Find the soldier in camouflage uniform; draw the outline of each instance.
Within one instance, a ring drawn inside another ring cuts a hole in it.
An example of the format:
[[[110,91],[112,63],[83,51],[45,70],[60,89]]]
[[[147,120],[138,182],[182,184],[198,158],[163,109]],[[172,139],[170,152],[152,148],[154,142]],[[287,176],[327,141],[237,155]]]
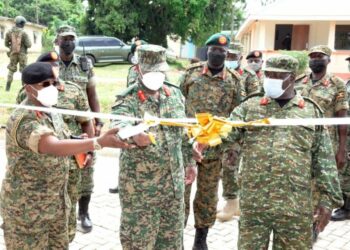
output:
[[[67,81],[71,81],[80,86],[87,96],[91,111],[96,112],[100,112],[100,106],[96,91],[96,79],[93,71],[93,67],[91,61],[74,54],[76,34],[75,29],[70,26],[65,25],[60,27],[57,32],[57,40],[56,42],[60,49],[59,75],[60,79]],[[85,168],[81,170],[81,183],[79,205],[79,220],[81,221],[81,225],[85,232],[90,232],[92,229],[92,223],[89,216],[88,209],[94,184],[93,179],[93,166]],[[99,136],[103,123],[100,119],[96,118],[94,123],[95,127],[95,136]]]
[[[184,214],[184,166],[190,166],[186,169],[186,173],[195,172],[195,164],[191,157],[191,147],[187,140],[182,140],[185,136],[183,129],[178,127],[155,126],[150,128],[150,132],[155,136],[156,143],[151,145],[148,136],[144,133],[129,139],[140,147],[138,149],[130,150],[122,150],[120,158],[119,189],[122,212],[121,216],[120,237],[123,248],[127,250],[142,249],[182,249]],[[169,68],[166,62],[165,49],[156,45],[142,45],[138,50],[139,64],[139,75],[137,83],[131,86],[122,94],[118,98],[112,109],[112,114],[136,117],[144,117],[146,112],[151,115],[164,118],[181,118],[185,117],[183,97],[176,86],[164,81],[165,77],[164,72]],[[112,121],[111,127],[124,127],[134,125],[130,122]],[[184,158],[182,151],[186,153]]]
[[[262,52],[260,51],[255,50],[250,52],[249,52],[246,58],[248,65],[248,66],[243,69],[242,80],[243,83],[245,87],[245,89],[247,96],[253,93],[255,93],[263,91],[263,82],[264,76],[262,71],[261,70],[263,62],[262,57]]]
[[[190,65],[184,74],[180,79],[180,88],[186,100],[186,113],[187,117],[194,117],[196,113],[207,112],[218,116],[227,117],[233,109],[240,103],[241,95],[245,95],[244,91],[241,94],[240,77],[238,73],[225,67],[225,60],[230,40],[228,36],[218,33],[210,37],[205,44],[208,46],[208,61]],[[198,164],[198,176],[196,197],[193,204],[194,208],[196,235],[193,249],[207,249],[206,239],[209,227],[214,225],[216,217],[216,210],[218,199],[218,186],[222,165],[221,160],[223,153],[220,147],[215,147],[206,152],[205,159],[202,163]],[[187,185],[185,194],[186,210],[186,222],[189,214],[191,186]],[[237,195],[233,199],[237,201]]]
[[[340,208],[336,210],[331,219],[331,220],[335,221],[339,221],[346,220],[350,219],[350,156],[349,150],[350,148],[350,132],[348,129],[347,134],[347,162],[344,168],[340,170],[339,171],[339,177],[343,194],[344,201],[344,205]],[[346,84],[347,94],[348,100],[349,106],[350,104],[350,80],[348,80]],[[348,68],[350,72],[350,57],[346,58],[348,62]],[[348,118],[350,115],[350,110],[348,110]]]
[[[3,181],[0,198],[5,242],[7,250],[28,249],[68,249],[69,240],[68,239],[67,224],[70,202],[67,192],[67,186],[69,166],[69,160],[66,156],[72,155],[106,147],[131,147],[114,136],[118,129],[112,129],[99,138],[82,140],[66,140],[69,135],[61,115],[53,113],[52,114],[22,109],[15,109],[7,122],[6,139],[6,145],[7,165],[5,177]],[[27,96],[23,104],[34,106],[45,106],[49,107],[56,104],[58,99],[57,86],[57,76],[52,66],[48,63],[38,62],[28,66],[23,70],[22,79]]]
[[[13,75],[17,70],[17,64],[19,64],[19,70],[21,73],[27,63],[27,51],[31,46],[31,42],[27,33],[23,29],[26,22],[25,18],[21,16],[17,16],[15,19],[16,26],[12,28],[9,32],[6,33],[5,40],[5,46],[11,50],[7,53],[10,59],[10,63],[7,68],[9,69],[6,86],[6,91],[9,91],[13,80]]]
[[[306,250],[312,248],[312,234],[313,212],[311,183],[313,176],[321,194],[316,215],[319,222],[317,230],[322,231],[328,222],[332,209],[342,203],[341,193],[332,145],[327,129],[323,126],[304,125],[306,126],[249,127],[233,130],[228,139],[229,144],[243,139],[239,181],[240,185],[240,201],[241,215],[239,223],[239,236],[238,249],[268,249],[271,231],[273,231],[273,249],[295,249]],[[314,101],[295,92],[293,87],[298,64],[297,60],[289,56],[279,56],[269,58],[266,63],[264,86],[265,97],[263,93],[252,95],[232,112],[229,120],[253,121],[267,117],[280,119],[291,118],[301,119],[308,118],[323,118],[322,110]],[[202,159],[195,144],[196,159]]]
[[[309,62],[309,66],[312,72],[304,77],[298,80],[298,84],[303,86],[300,92],[302,96],[306,96],[313,99],[321,107],[324,112],[325,117],[345,117],[349,108],[345,83],[338,77],[327,73],[327,67],[330,62],[330,57],[332,52],[330,48],[323,45],[319,45],[310,49],[309,54],[310,61]],[[336,159],[337,166],[339,170],[344,167],[346,159],[346,149],[347,125],[340,125],[338,126],[329,126],[329,132],[333,145],[333,149]],[[315,197],[316,201],[318,196],[316,190]],[[344,195],[344,202],[347,198]]]
[[[237,42],[234,42],[230,43],[228,52],[225,63],[226,67],[232,70],[233,70],[237,71],[242,77],[243,71],[240,67],[241,67],[241,63],[243,58],[242,54],[243,50],[243,46],[241,43]]]
[[[81,172],[80,168],[88,167],[92,164],[93,152],[89,152],[83,155],[85,159],[83,163],[78,163],[78,159],[73,156],[69,158],[69,176],[67,188],[69,197],[72,204],[69,216],[68,227],[69,241],[72,242],[75,236],[76,230],[76,204],[79,199],[79,189],[81,181]],[[58,102],[56,107],[64,109],[84,111],[89,111],[89,107],[86,95],[79,86],[69,81],[65,82],[61,80],[58,87]],[[91,119],[84,117],[66,115],[62,115],[71,135],[78,136],[84,133],[91,137],[95,136]],[[52,64],[58,71],[58,56],[56,52],[49,52],[41,55],[37,60],[37,62],[47,62]],[[26,95],[24,87],[23,86],[17,98],[17,103],[19,104],[25,99]]]

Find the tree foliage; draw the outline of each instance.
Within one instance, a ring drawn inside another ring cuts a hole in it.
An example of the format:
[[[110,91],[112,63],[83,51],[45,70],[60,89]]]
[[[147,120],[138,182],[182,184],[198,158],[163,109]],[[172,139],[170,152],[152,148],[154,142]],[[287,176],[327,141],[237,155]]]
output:
[[[212,33],[219,32],[222,28],[224,19],[227,13],[230,15],[231,11],[231,2],[226,0],[149,0],[145,1],[123,0],[88,0],[89,5],[87,11],[86,19],[84,21],[84,32],[88,34],[99,34],[115,36],[127,41],[133,37],[137,36],[152,43],[159,44],[166,46],[166,36],[181,37],[185,39],[189,37],[198,45],[202,45],[207,37]],[[245,0],[233,0],[236,2]]]

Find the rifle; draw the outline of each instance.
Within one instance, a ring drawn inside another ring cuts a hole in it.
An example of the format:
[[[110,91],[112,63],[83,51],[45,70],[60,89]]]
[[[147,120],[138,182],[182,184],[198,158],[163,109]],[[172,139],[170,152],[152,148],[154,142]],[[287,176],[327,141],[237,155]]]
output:
[[[87,72],[89,70],[88,59],[86,55],[85,50],[84,42],[82,42],[83,52],[83,56],[80,57],[81,69],[85,72]]]

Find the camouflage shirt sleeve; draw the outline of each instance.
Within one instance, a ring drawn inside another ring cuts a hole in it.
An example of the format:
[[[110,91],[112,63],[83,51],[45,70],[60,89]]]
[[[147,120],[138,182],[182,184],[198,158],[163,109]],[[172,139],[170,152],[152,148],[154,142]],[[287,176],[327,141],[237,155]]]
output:
[[[111,113],[115,115],[122,115],[131,117],[135,117],[135,113],[134,111],[133,104],[131,96],[118,96],[116,101],[115,103],[112,107]],[[128,121],[112,120],[110,126],[112,128],[119,127],[117,128],[122,128],[131,125],[136,125],[134,122]]]
[[[336,166],[335,158],[332,147],[332,143],[327,129],[323,127],[319,127],[316,131],[316,135],[313,148],[312,154],[312,158],[313,166],[312,166],[314,178],[316,179],[316,185],[321,194],[319,206],[322,206],[331,210],[334,208],[342,206],[342,195],[339,182],[338,176],[338,172]],[[317,116],[321,118],[321,115]]]
[[[346,86],[344,82],[339,78],[337,77],[333,77],[333,80],[337,86],[337,92],[336,96],[335,105],[334,111],[337,112],[341,110],[349,110],[348,97]]]
[[[23,43],[26,49],[31,48],[32,44],[28,35],[26,32],[23,32]]]
[[[54,131],[51,129],[41,124],[36,120],[31,119],[27,118],[28,119],[25,118],[20,121],[16,133],[16,138],[18,145],[24,149],[27,149],[32,151],[36,153],[39,153],[38,147],[41,136],[46,135],[54,135]]]
[[[186,98],[188,94],[188,83],[187,79],[188,77],[188,73],[187,71],[181,75],[179,79],[179,83],[178,85],[183,96]]]
[[[11,32],[7,32],[5,38],[5,46],[9,48],[11,47]]]
[[[78,93],[80,93],[76,95],[76,101],[75,99],[76,105],[76,110],[83,111],[89,111],[90,109],[87,97],[85,93],[79,87]],[[76,121],[80,123],[83,123],[87,122],[91,120],[91,118],[85,117],[76,116]]]

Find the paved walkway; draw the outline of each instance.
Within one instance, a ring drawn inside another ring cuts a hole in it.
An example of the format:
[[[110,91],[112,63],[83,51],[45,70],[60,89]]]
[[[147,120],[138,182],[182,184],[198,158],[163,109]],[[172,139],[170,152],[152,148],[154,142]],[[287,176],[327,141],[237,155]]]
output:
[[[119,151],[115,150],[104,150],[99,153],[95,171],[95,191],[92,198],[90,212],[94,227],[92,232],[88,234],[83,234],[78,232],[74,241],[70,246],[70,249],[75,250],[81,249],[84,250],[117,250],[122,249],[120,244],[119,237],[120,205],[118,195],[108,193],[108,188],[115,186],[117,181],[118,163],[117,156]],[[313,249],[320,250],[350,250],[350,221],[344,222],[330,223],[324,232],[320,234],[319,240]],[[225,223],[217,222],[209,232],[208,241],[210,250],[237,250],[238,222],[235,220]],[[185,230],[184,241],[186,250],[192,249],[195,231],[193,228],[193,214],[191,214],[188,225]],[[0,139],[0,178],[2,181],[5,171],[5,156],[4,141]],[[0,249],[5,249],[2,230],[0,230]],[[221,198],[219,204],[222,205],[223,201]],[[223,190],[219,190],[220,194]]]

